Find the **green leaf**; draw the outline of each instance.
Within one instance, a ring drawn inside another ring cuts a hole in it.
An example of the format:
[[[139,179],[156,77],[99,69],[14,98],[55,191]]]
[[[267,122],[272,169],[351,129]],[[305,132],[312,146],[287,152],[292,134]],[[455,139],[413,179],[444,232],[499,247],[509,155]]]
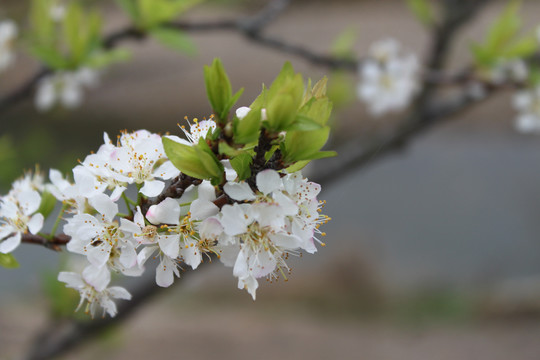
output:
[[[164,27],[157,27],[149,31],[150,35],[162,44],[167,47],[171,49],[191,56],[196,55],[197,51],[196,47],[191,38],[184,33],[178,30],[173,29]]]
[[[519,16],[520,2],[516,1],[511,1],[506,7],[502,14],[499,16],[490,28],[487,35],[486,44],[487,49],[494,51],[498,50],[516,36],[521,26],[521,20]]]
[[[261,115],[261,109],[253,109],[248,112],[248,114],[241,120],[236,117],[236,115],[233,119],[233,138],[235,143],[242,144],[246,144],[258,141],[260,131]]]
[[[251,166],[253,160],[252,156],[248,153],[243,153],[235,157],[230,160],[231,165],[237,173],[239,181],[247,179],[251,176],[251,170],[250,166]]]
[[[224,141],[220,141],[218,147],[219,154],[225,155],[231,157],[237,156],[243,152],[242,150],[236,149],[232,147]]]
[[[14,255],[0,253],[0,266],[10,269],[17,268],[20,266],[19,264],[13,256]]]
[[[301,160],[303,161],[299,161],[290,166],[285,169],[287,173],[293,173],[298,171],[302,169],[310,163],[310,160]]]
[[[306,116],[301,114],[298,114],[292,125],[288,128],[289,132],[291,130],[295,130],[306,131],[315,130],[319,129],[323,127],[321,124]]]
[[[139,15],[138,8],[133,0],[116,0],[117,4],[122,8],[122,10],[126,12],[132,20],[136,23],[138,23]]]
[[[224,167],[216,156],[212,151],[204,139],[201,137],[198,144],[193,146],[194,147],[201,162],[208,174],[209,174],[213,184],[216,185],[222,181],[224,173]]]
[[[286,163],[293,163],[297,161],[314,159],[315,154],[322,148],[328,139],[330,129],[328,126],[321,129],[312,131],[294,131],[288,132],[282,145],[282,151]]]
[[[68,63],[62,54],[55,49],[51,47],[38,45],[30,45],[29,49],[30,53],[43,62],[49,67],[53,69],[63,69],[67,67]]]
[[[434,23],[434,19],[433,12],[431,6],[427,0],[407,0],[407,5],[411,11],[422,24],[426,26],[430,26]]]
[[[131,53],[125,49],[115,49],[110,51],[104,52],[96,52],[91,55],[86,62],[86,65],[93,68],[97,68],[97,69],[106,67],[112,64],[124,62],[128,61],[131,57]]]
[[[334,56],[345,59],[354,59],[355,55],[354,46],[357,39],[357,34],[355,29],[349,28],[342,32],[338,36],[334,41],[331,52]]]
[[[518,58],[523,58],[528,57],[534,54],[538,50],[539,46],[538,42],[535,36],[532,35],[527,37],[522,38],[507,46],[503,53],[504,57],[509,59]]]
[[[162,140],[165,152],[167,156],[176,168],[180,170],[183,173],[192,177],[200,179],[207,179],[211,178],[213,174],[207,171],[200,158],[199,157],[199,153],[195,147],[186,144],[182,144],[165,137]]]
[[[232,86],[221,61],[217,57],[213,62],[211,66],[205,66],[204,69],[205,82],[208,99],[217,118],[217,122],[221,123],[225,123],[227,119],[227,115],[237,98],[241,95],[241,91],[233,96],[232,93]]]
[[[270,130],[276,132],[287,130],[291,126],[295,119],[298,111],[303,99],[304,90],[304,86],[302,78],[300,74],[296,74],[293,78],[289,78],[277,89],[275,94],[268,98],[267,115],[266,127]],[[269,95],[274,91],[270,88]]]
[[[41,202],[39,207],[36,213],[41,213],[46,219],[52,212],[56,204],[57,200],[50,192],[46,191],[44,191],[41,195]]]

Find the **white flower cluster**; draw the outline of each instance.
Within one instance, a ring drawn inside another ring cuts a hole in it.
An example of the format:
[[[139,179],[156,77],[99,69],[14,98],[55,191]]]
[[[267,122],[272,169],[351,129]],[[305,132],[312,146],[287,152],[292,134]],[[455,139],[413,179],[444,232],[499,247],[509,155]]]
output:
[[[14,21],[9,20],[0,21],[0,72],[2,72],[13,64],[15,60],[14,43],[15,39],[18,34],[18,30],[17,26]]]
[[[161,136],[144,130],[131,133],[123,133],[114,145],[105,133],[102,146],[73,169],[73,182],[67,181],[57,169],[49,172],[50,183],[44,184],[42,177],[28,176],[16,183],[10,193],[2,199],[0,214],[4,219],[0,229],[0,252],[11,252],[20,244],[22,235],[28,233],[36,234],[43,226],[43,215],[36,213],[41,201],[40,193],[46,191],[64,204],[61,215],[65,221],[63,232],[72,238],[67,244],[68,252],[85,256],[86,264],[82,272],[60,272],[58,279],[81,293],[80,309],[86,302],[85,310],[93,316],[102,308],[104,314],[115,315],[117,310],[113,299],[130,299],[130,295],[125,288],[109,286],[112,272],[130,276],[141,276],[149,259],[157,259],[156,284],[168,288],[179,277],[182,263],[196,270],[205,257],[217,256],[226,266],[232,266],[239,288],[246,289],[255,298],[259,278],[265,277],[272,280],[282,276],[286,279],[289,268],[286,263],[288,256],[303,251],[314,254],[318,235],[325,236],[318,227],[330,219],[320,213],[323,203],[316,200],[321,186],[306,180],[299,173],[281,174],[273,170],[265,170],[257,174],[253,184],[236,181],[237,175],[227,160],[223,160],[227,181],[221,187],[212,185],[209,181],[197,181],[187,187],[179,198],[168,197],[151,205],[140,201],[142,195],[151,198],[161,194],[165,187],[165,181],[177,177],[180,173],[165,156]],[[217,126],[211,119],[191,124],[189,131],[185,129],[189,142],[173,136],[169,138],[192,145]],[[138,201],[130,200],[125,193],[130,184],[135,184],[138,192]],[[124,199],[128,214],[120,214],[119,199]]]
[[[43,177],[38,174],[33,175],[28,174],[23,178],[16,181],[7,195],[0,197],[0,253],[9,253],[18,247],[24,234],[30,233],[35,235],[42,229],[44,218],[42,214],[37,212],[41,203],[41,197],[40,193],[44,188]]]
[[[75,71],[59,71],[45,77],[38,83],[35,99],[35,105],[39,111],[47,111],[51,109],[57,104],[69,109],[76,108],[80,106],[83,100],[84,92],[84,88],[93,88],[97,86],[99,81],[99,71],[89,68],[82,68]]]
[[[417,57],[411,53],[405,53],[399,43],[393,39],[386,39],[381,41],[374,43],[369,50],[369,56],[366,60],[362,62],[359,68],[360,80],[357,91],[359,97],[368,107],[368,111],[375,116],[379,116],[391,111],[396,111],[401,110],[408,106],[414,96],[419,88],[418,81],[419,63]]]
[[[540,133],[540,85],[534,88],[521,90],[514,95],[513,102],[514,107],[519,113],[516,119],[515,126],[518,131],[525,133]]]

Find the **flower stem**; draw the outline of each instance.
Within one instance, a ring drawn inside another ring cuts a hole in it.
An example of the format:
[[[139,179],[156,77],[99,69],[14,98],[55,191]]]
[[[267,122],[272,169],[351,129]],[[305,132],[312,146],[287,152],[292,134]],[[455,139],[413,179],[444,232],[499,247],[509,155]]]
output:
[[[129,215],[132,216],[133,214],[133,212],[130,205],[138,205],[134,201],[127,197],[127,196],[124,191],[121,196],[124,200],[128,211],[129,211]]]
[[[67,204],[63,204],[61,209],[59,213],[51,231],[50,235],[48,236],[49,240],[52,240],[54,237],[63,215],[66,210],[67,210],[68,206]]]

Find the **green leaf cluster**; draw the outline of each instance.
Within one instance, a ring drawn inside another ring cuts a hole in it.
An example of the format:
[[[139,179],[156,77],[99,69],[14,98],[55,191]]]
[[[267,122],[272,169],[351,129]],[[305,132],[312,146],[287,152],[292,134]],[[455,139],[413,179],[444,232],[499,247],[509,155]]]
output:
[[[200,0],[116,0],[120,6],[129,16],[138,28],[143,31],[149,33],[152,37],[165,46],[173,50],[190,55],[194,55],[197,51],[195,45],[189,37],[183,32],[177,29],[169,27],[168,23],[202,1]]]
[[[221,61],[215,58],[211,66],[204,66],[204,76],[207,96],[218,123],[223,124],[227,122],[227,118],[230,110],[238,100],[242,94],[244,89],[242,88],[233,95],[232,86]]]
[[[181,172],[192,177],[209,180],[215,185],[220,184],[224,178],[224,167],[210,148],[203,137],[200,138],[198,144],[189,145],[177,142],[164,136],[163,141],[164,149],[168,158]]]
[[[326,77],[313,85],[309,79],[306,87],[301,74],[295,73],[291,63],[286,63],[270,87],[263,86],[262,92],[250,106],[249,112],[241,119],[235,115],[230,118],[229,113],[242,93],[243,89],[233,94],[231,83],[220,60],[215,58],[211,66],[206,66],[204,71],[207,95],[213,110],[218,128],[196,144],[180,143],[169,138],[163,140],[165,151],[175,166],[184,173],[195,178],[211,180],[216,186],[224,181],[224,167],[220,160],[228,160],[238,176],[238,180],[245,180],[253,176],[251,172],[253,166],[259,168],[272,159],[278,163],[279,168],[294,166],[299,169],[311,160],[337,155],[330,151],[320,151],[328,140],[330,129],[327,124],[332,110],[332,105],[326,94],[327,82]]]
[[[521,36],[522,24],[521,18],[519,13],[520,9],[520,1],[511,1],[490,27],[483,43],[473,43],[471,49],[477,66],[481,68],[488,68],[496,65],[498,61],[505,60],[518,59],[530,56],[538,49],[538,45],[535,35],[531,33]]]
[[[33,0],[30,12],[30,31],[28,35],[28,44],[30,52],[49,67],[56,70],[73,70],[84,66],[95,67],[103,67],[115,62],[122,61],[128,56],[125,51],[105,51],[102,47],[101,35],[102,19],[98,11],[85,9],[77,2],[70,2],[62,20],[56,21],[50,14],[51,8],[54,4],[54,0]]]

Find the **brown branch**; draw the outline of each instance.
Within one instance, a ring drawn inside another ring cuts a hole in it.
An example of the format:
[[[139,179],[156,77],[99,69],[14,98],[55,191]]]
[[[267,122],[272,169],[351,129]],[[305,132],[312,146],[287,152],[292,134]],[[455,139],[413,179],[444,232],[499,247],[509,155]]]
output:
[[[40,245],[52,250],[57,251],[61,251],[61,247],[67,244],[71,239],[69,235],[61,234],[55,235],[52,239],[48,239],[42,236],[28,233],[22,235],[22,242],[24,243]]]

